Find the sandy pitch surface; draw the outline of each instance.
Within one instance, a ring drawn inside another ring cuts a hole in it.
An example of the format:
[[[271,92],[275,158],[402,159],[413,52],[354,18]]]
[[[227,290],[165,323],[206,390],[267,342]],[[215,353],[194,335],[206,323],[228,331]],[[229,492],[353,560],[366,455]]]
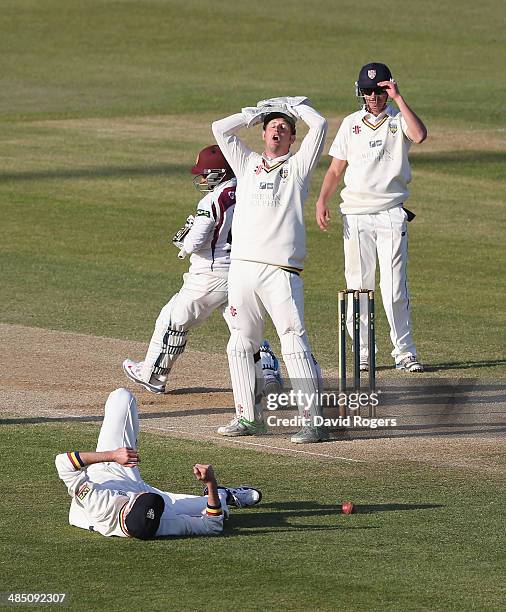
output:
[[[177,363],[169,381],[169,391],[165,396],[154,395],[131,383],[123,374],[121,364],[126,357],[141,360],[147,344],[72,333],[0,324],[1,355],[0,404],[0,425],[77,420],[96,422],[98,430],[104,403],[110,391],[119,387],[127,387],[136,394],[142,423],[142,430],[182,438],[211,441],[223,445],[241,447],[262,452],[279,452],[323,461],[359,463],[402,461],[417,462],[436,466],[496,473],[504,469],[504,431],[500,419],[504,412],[501,394],[484,399],[490,423],[482,432],[467,429],[416,431],[408,429],[399,436],[375,431],[373,436],[335,433],[329,442],[310,445],[294,445],[289,442],[290,433],[297,429],[269,427],[267,435],[254,437],[224,438],[216,433],[216,428],[233,417],[233,399],[225,356],[187,350]],[[272,413],[288,419],[295,412],[284,410]],[[483,397],[476,397],[476,402],[483,402]]]

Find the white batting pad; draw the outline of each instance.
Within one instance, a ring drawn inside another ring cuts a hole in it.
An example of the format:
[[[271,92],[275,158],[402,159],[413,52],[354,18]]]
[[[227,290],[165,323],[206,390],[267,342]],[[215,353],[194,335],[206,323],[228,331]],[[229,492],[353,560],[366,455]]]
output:
[[[299,412],[301,416],[308,417],[313,417],[321,415],[319,396],[322,388],[321,373],[320,368],[312,354],[307,339],[306,335],[300,336],[292,332],[281,336],[281,348],[283,357],[290,379],[293,391],[297,394]]]
[[[256,406],[256,399],[257,395],[261,400],[261,384],[263,384],[263,377],[260,360],[256,365],[254,358],[253,348],[246,338],[242,338],[236,330],[232,330],[230,338],[227,346],[227,352],[234,397],[236,412],[237,416],[245,419],[249,421],[257,421],[261,419],[261,408]]]

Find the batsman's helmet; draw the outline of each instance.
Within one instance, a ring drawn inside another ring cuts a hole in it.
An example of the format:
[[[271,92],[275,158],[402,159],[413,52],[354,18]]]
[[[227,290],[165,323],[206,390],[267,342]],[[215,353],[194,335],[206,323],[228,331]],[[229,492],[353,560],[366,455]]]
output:
[[[195,163],[190,170],[192,174],[197,175],[193,181],[196,189],[204,193],[210,192],[223,181],[229,179],[234,176],[234,173],[219,147],[216,145],[211,145],[201,150],[198,155]],[[201,181],[202,176],[206,181]]]

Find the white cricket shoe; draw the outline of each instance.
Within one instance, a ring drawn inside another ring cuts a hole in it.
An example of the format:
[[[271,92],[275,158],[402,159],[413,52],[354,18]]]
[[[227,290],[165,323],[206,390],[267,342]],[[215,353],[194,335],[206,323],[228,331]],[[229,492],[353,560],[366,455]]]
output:
[[[256,421],[252,422],[236,416],[228,425],[222,426],[217,429],[217,433],[218,433],[224,436],[233,437],[262,434],[266,432],[266,427],[264,422]]]
[[[232,487],[218,486],[218,489],[226,491],[227,495],[226,501],[227,505],[239,508],[250,507],[260,503],[262,496],[261,491],[252,487],[242,485],[236,488]],[[204,489],[204,495],[208,495],[208,488],[207,485]]]
[[[424,368],[422,364],[418,362],[416,358],[412,355],[409,355],[396,364],[396,369],[408,372],[423,372]]]
[[[292,443],[302,444],[307,443],[316,443],[328,440],[329,436],[327,430],[320,427],[316,427],[304,426],[298,433],[294,435],[290,439]]]
[[[153,393],[157,394],[161,394],[165,393],[165,384],[162,383],[158,384],[154,384],[150,382],[145,382],[141,377],[141,368],[142,362],[136,362],[130,359],[125,359],[122,365],[123,370],[127,377],[134,382],[143,386],[147,390]]]

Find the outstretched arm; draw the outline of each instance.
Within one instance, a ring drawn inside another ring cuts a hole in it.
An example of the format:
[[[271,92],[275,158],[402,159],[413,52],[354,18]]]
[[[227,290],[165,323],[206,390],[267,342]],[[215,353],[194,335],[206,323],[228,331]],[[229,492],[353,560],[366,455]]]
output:
[[[413,142],[419,144],[423,142],[427,137],[427,131],[426,127],[422,121],[408,105],[400,93],[396,81],[384,81],[378,82],[378,86],[383,87],[387,91],[389,96],[397,105],[407,126],[406,136]]]
[[[335,192],[347,165],[347,161],[336,158],[333,158],[324,178],[318,199],[316,205],[316,220],[321,230],[325,231],[328,229],[330,218],[330,210],[328,206],[328,201]]]

